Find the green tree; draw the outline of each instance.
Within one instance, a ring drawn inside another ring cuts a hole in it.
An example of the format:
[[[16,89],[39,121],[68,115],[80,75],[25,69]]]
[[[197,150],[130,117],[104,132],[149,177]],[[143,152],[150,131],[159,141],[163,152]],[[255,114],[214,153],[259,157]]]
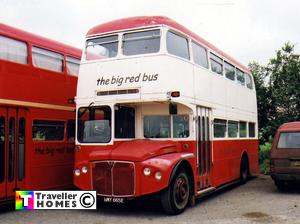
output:
[[[249,63],[249,66],[254,78],[257,93],[258,109],[258,118],[261,144],[267,142],[269,138],[274,136],[275,132],[280,125],[286,122],[300,120],[300,54],[295,53],[294,46],[288,42],[280,50],[276,51],[276,56],[270,59],[268,64],[265,66],[261,65],[256,62]]]

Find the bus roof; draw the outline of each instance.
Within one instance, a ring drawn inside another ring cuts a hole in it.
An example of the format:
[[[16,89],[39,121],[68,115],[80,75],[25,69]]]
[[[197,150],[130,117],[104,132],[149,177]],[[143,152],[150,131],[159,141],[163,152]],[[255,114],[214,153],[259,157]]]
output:
[[[19,40],[28,42],[34,45],[37,45],[41,47],[44,47],[50,50],[57,51],[62,52],[60,53],[65,53],[72,56],[79,57],[80,59],[81,54],[81,50],[77,48],[72,47],[72,46],[61,43],[57,41],[52,40],[26,31],[0,23],[0,35],[2,35],[10,37]]]
[[[144,27],[150,27],[164,25],[168,26],[177,30],[185,34],[196,41],[200,44],[209,49],[214,53],[214,52],[230,63],[234,64],[245,72],[250,73],[249,69],[230,56],[219,49],[204,39],[180,24],[173,20],[167,17],[161,16],[136,16],[138,17],[133,17],[115,20],[102,24],[96,26],[92,28],[88,31],[87,36],[91,36],[98,35],[104,33],[114,32],[116,31],[132,29]]]

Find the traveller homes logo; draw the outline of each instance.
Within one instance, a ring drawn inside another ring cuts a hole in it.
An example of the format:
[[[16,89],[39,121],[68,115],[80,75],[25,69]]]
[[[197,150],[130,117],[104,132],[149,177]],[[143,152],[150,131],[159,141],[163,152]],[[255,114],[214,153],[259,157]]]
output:
[[[96,191],[16,191],[16,202],[15,206],[16,210],[21,210],[42,209],[96,209],[97,202],[96,201]]]

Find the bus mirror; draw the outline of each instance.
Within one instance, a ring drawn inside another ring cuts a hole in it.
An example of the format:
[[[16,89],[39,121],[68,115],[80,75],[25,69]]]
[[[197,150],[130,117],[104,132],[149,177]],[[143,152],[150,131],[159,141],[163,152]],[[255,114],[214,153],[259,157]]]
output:
[[[176,115],[177,113],[177,104],[175,103],[170,103],[169,106],[169,114],[172,115]]]

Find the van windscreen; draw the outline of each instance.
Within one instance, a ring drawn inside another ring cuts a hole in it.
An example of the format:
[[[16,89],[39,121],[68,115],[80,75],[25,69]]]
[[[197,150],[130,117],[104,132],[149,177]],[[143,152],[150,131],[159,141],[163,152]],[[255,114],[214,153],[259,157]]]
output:
[[[300,132],[282,132],[280,135],[277,147],[279,149],[300,149]]]

